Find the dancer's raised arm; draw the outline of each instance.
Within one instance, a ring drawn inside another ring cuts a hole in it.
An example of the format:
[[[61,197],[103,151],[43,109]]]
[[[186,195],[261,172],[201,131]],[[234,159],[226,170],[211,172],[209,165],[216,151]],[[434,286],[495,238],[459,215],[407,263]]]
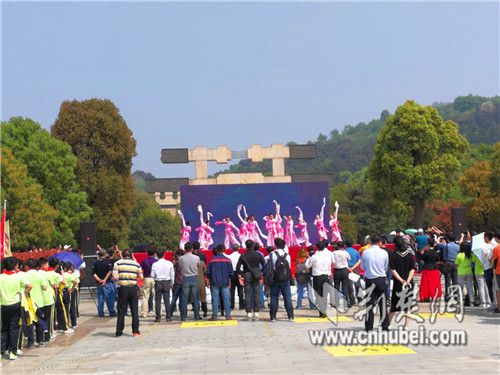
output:
[[[198,205],[198,210],[200,213],[200,224],[202,225],[204,224],[203,215],[203,209],[201,205]]]
[[[334,220],[337,221],[338,221],[338,217],[337,219],[338,215],[339,205],[337,201],[335,201],[335,206],[336,208],[334,214]]]
[[[241,213],[241,208],[242,210],[243,206],[241,203],[239,206],[238,204],[237,211],[237,215],[241,222],[243,223],[245,222],[241,216],[240,211]]]
[[[326,199],[324,196],[323,200],[323,204],[320,212],[320,216],[319,214],[321,220],[324,220],[324,211],[326,204]]]
[[[303,219],[303,213],[300,207],[298,206],[296,206],[296,210],[297,208],[299,212],[299,217],[302,222]]]
[[[276,217],[278,220],[282,220],[280,214],[280,206],[276,200],[273,200],[273,204],[274,202],[276,206]]]
[[[179,210],[177,211],[181,219],[182,225],[182,227],[185,227],[186,226],[185,219],[181,210]]]

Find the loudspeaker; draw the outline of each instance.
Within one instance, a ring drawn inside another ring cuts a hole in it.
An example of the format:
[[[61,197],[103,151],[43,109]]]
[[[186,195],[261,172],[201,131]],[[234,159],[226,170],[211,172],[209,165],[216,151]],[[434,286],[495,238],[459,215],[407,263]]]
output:
[[[96,254],[96,244],[97,246],[96,237],[96,222],[80,222],[81,243],[81,247],[83,255],[86,256],[92,255],[95,256]]]
[[[466,208],[464,207],[459,207],[455,208],[451,208],[452,225],[452,229],[454,234],[458,241],[459,237],[460,239],[460,234],[468,231],[467,226]]]

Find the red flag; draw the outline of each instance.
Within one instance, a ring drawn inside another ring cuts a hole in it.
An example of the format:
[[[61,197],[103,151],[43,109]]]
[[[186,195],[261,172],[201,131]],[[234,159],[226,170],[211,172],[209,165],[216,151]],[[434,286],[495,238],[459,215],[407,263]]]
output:
[[[1,221],[0,226],[0,259],[3,259],[5,256],[5,228],[6,208],[6,200],[4,203],[4,209],[3,209]]]

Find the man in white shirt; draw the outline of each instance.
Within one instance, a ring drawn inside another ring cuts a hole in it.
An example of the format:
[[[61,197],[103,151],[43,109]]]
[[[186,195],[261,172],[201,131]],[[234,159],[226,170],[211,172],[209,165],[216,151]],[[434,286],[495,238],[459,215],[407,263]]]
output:
[[[331,286],[331,266],[336,264],[332,252],[325,248],[324,242],[320,241],[316,243],[317,251],[311,258],[307,254],[306,268],[311,269],[312,267],[313,286],[316,296],[316,308],[318,308],[320,317],[326,317],[327,305],[327,295],[323,296],[323,290],[326,285],[324,284],[328,284]]]
[[[231,310],[235,310],[235,294],[237,289],[238,294],[239,306],[239,310],[245,310],[245,304],[243,290],[243,286],[240,284],[237,272],[236,273],[236,268],[239,259],[241,255],[239,252],[239,245],[233,243],[232,248],[232,253],[226,256],[230,259],[233,267],[233,274],[231,275],[230,300],[230,306]]]
[[[378,301],[382,325],[382,330],[389,330],[389,321],[385,296],[388,282],[387,277],[387,272],[389,260],[388,253],[380,247],[382,244],[380,237],[376,235],[371,235],[371,247],[363,251],[361,258],[361,268],[365,271],[366,285],[366,290],[370,295],[370,300],[367,304],[367,314],[365,318],[365,330],[370,332],[373,328],[374,318],[374,309]]]
[[[173,285],[175,277],[175,273],[173,263],[165,259],[163,250],[158,250],[158,256],[159,260],[152,265],[151,272],[151,276],[154,280],[155,300],[155,310],[156,317],[155,322],[161,322],[161,304],[162,296],[165,305],[166,315],[166,321],[168,322],[172,321],[171,315],[170,296],[170,290],[173,289]]]
[[[351,260],[350,254],[344,249],[344,244],[342,240],[337,243],[336,249],[332,252],[335,260],[334,271],[334,286],[337,292],[335,294],[335,303],[338,308],[339,306],[340,285],[342,284],[343,298],[344,304],[344,308],[349,308],[354,305],[354,301],[350,301],[349,284],[349,280],[348,261]]]

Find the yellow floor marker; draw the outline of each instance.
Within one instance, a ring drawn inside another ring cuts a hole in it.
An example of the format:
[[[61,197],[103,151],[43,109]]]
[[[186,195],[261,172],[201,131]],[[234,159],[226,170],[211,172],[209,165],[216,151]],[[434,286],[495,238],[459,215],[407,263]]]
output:
[[[236,320],[223,320],[219,321],[208,321],[188,322],[184,322],[182,323],[181,328],[193,328],[204,327],[225,326],[235,326],[238,324]]]
[[[322,347],[327,351],[334,357],[357,356],[389,355],[410,354],[416,354],[416,352],[404,346],[400,345],[368,345],[364,346],[358,345],[360,346],[328,346]]]
[[[427,319],[431,317],[431,313],[419,313],[415,314],[411,314],[410,317],[414,319],[418,317],[416,316],[419,316],[423,318],[427,318]],[[451,313],[445,313],[441,314],[437,314],[436,317],[439,318],[451,318],[455,317],[455,314]]]
[[[325,322],[329,322],[331,321],[327,318],[322,318],[316,317],[318,318],[311,317],[308,317],[304,318],[296,318],[293,320],[297,323],[312,323]],[[351,321],[353,320],[349,318],[344,316],[338,316],[337,319],[338,322],[346,322]],[[332,320],[334,319],[333,317]]]

